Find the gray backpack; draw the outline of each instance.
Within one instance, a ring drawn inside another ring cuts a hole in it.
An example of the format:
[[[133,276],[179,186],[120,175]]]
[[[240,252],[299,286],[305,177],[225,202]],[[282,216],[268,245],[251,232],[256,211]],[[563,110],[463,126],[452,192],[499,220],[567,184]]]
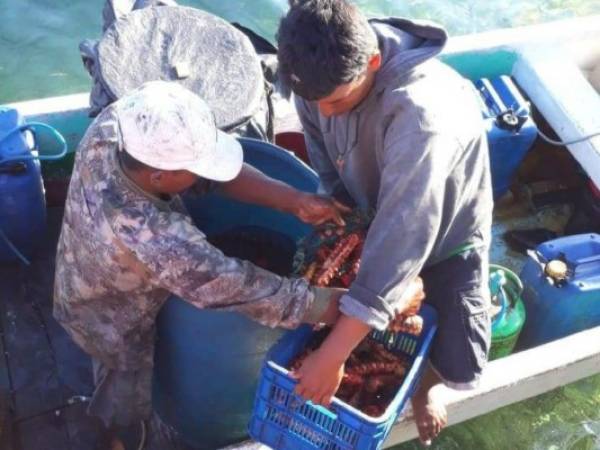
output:
[[[218,17],[195,8],[177,6],[173,0],[107,0],[103,12],[103,35],[100,40],[84,40],[79,46],[84,65],[94,80],[90,98],[90,116],[94,117],[105,107],[144,82],[158,79],[176,81],[202,97],[213,109],[217,124],[222,130],[240,136],[273,141],[273,128],[272,85],[267,79],[272,70],[264,61],[273,61],[273,54],[259,57],[250,39],[273,52],[268,43],[248,30],[239,29]]]

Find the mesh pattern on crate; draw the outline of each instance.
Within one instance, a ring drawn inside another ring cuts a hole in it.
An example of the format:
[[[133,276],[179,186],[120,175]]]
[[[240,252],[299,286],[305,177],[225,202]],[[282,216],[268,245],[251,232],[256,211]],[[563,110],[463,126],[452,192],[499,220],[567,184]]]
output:
[[[358,432],[322,413],[313,406],[305,403],[296,395],[276,386],[271,386],[269,394],[270,404],[267,409],[266,420],[288,431],[317,448],[327,450],[342,450],[353,448],[358,440]],[[337,440],[340,443],[331,442]]]
[[[352,408],[343,404],[334,410],[339,414],[336,419],[315,405],[303,405],[303,400],[293,393],[293,386],[288,377],[267,365],[263,369],[260,392],[257,396],[257,400],[250,432],[252,437],[258,441],[279,449],[326,450],[371,450],[381,447],[383,440],[393,425],[399,411],[390,411],[390,415],[385,419],[368,420]],[[437,323],[436,310],[424,304],[421,313],[424,320],[424,329],[420,336],[387,332],[371,332],[370,337],[383,345],[387,350],[405,358],[407,363],[411,363],[411,370],[416,370],[410,380],[406,379],[393,401],[397,410],[401,409],[412,394],[424,365]],[[273,357],[288,360],[289,355],[284,352],[297,351],[292,347],[306,344],[306,334],[292,334],[282,347],[274,349]]]
[[[400,336],[388,331],[380,332],[381,331],[371,332],[371,337],[384,345],[386,349],[395,353],[401,352],[408,356],[412,356],[416,351],[419,338],[404,334]]]

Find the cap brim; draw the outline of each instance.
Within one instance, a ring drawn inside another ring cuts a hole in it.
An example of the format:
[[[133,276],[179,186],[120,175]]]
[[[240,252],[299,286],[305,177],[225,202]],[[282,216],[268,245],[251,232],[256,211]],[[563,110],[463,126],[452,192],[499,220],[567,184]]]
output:
[[[205,158],[201,161],[185,169],[203,178],[221,182],[226,182],[232,180],[240,173],[243,163],[243,151],[241,145],[237,139],[230,135],[220,131],[217,131],[216,149],[208,160]]]

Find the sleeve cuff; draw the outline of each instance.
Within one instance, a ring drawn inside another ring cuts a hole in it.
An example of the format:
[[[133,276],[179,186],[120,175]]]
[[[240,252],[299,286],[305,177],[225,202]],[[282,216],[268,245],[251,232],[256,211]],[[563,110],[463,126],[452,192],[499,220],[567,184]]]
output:
[[[390,317],[387,312],[379,311],[372,307],[368,306],[357,300],[347,293],[340,299],[340,312],[348,316],[354,317],[375,329],[382,331],[386,329],[390,321]]]
[[[309,291],[311,295],[310,296],[309,304],[303,317],[302,322],[307,323],[317,323],[323,315],[327,309],[329,305],[329,299],[314,294],[314,292],[311,288]]]
[[[364,287],[356,282],[354,282],[351,287],[348,293],[351,297],[368,307],[388,315],[390,319],[394,317],[394,309],[388,301],[373,291]]]

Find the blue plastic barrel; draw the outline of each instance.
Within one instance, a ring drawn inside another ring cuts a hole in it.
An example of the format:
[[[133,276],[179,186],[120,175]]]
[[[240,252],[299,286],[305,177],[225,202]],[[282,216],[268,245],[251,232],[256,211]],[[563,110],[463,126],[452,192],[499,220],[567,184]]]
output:
[[[46,209],[43,185],[39,160],[30,158],[36,155],[33,133],[29,130],[10,132],[25,124],[24,120],[17,110],[10,108],[0,108],[0,263],[13,262],[21,258],[19,254],[29,258],[44,236],[46,227]]]
[[[509,76],[502,76],[490,79],[484,78],[474,82],[479,92],[482,103],[482,112],[488,137],[490,161],[494,199],[497,199],[507,192],[509,188],[516,170],[537,137],[537,128],[530,115],[529,106]]]
[[[214,449],[246,438],[258,376],[266,353],[282,334],[283,330],[264,327],[239,314],[201,310],[178,298],[172,298],[165,305],[158,318],[158,338],[155,356],[154,387],[154,406],[162,420],[179,432],[182,438],[194,447]],[[212,194],[202,198],[186,202],[192,216],[200,228],[209,235],[240,227],[258,227],[284,234],[295,240],[309,233],[311,228],[292,216],[264,208],[243,204]],[[315,192],[318,184],[318,178],[312,170],[289,152],[267,143],[250,139],[241,139],[245,161],[272,177],[284,181],[301,190]]]
[[[546,343],[586,329],[600,325],[600,234],[582,234],[556,239],[542,244],[536,249],[539,255],[529,259],[522,271],[520,277],[524,285],[523,298],[528,319],[521,333],[518,343],[519,349],[528,348]],[[562,261],[557,265],[566,269],[560,278],[547,268],[550,261]]]

